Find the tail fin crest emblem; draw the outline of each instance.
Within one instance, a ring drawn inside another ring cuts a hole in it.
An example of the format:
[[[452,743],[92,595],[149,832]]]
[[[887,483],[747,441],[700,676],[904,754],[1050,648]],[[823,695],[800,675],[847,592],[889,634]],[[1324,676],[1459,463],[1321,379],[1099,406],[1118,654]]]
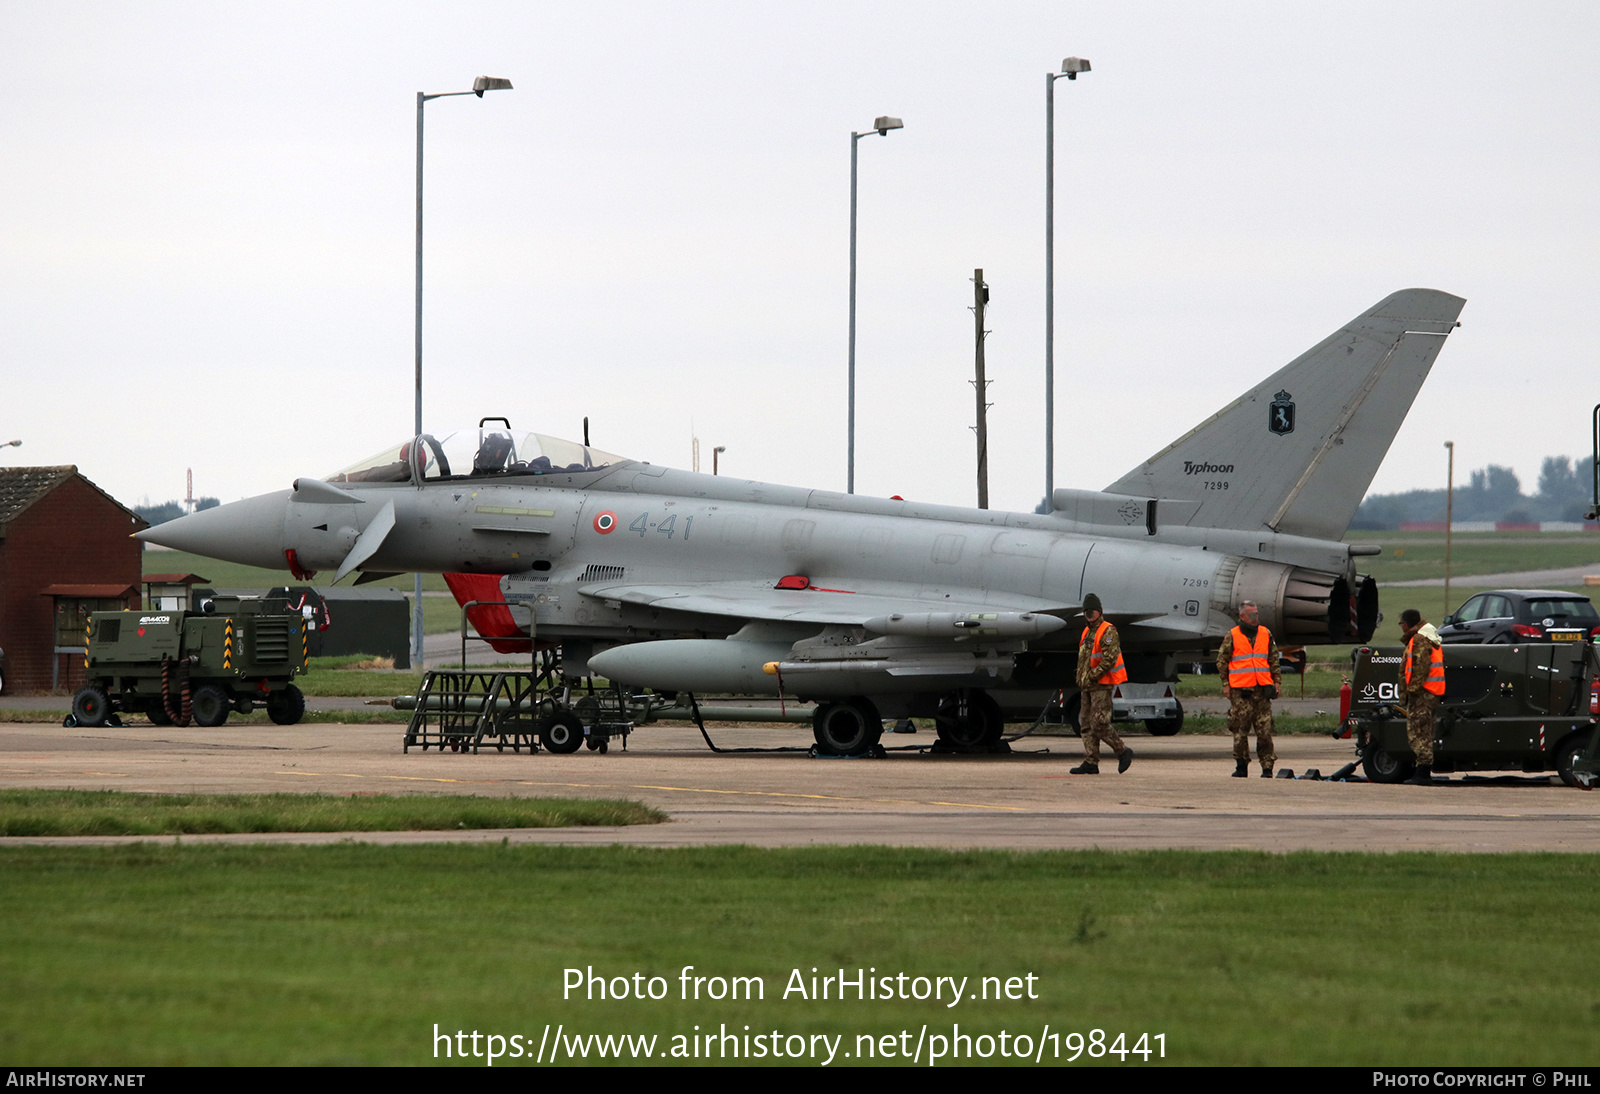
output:
[[[1294,431],[1295,419],[1295,405],[1289,391],[1279,389],[1269,407],[1269,431],[1277,435],[1286,435]]]

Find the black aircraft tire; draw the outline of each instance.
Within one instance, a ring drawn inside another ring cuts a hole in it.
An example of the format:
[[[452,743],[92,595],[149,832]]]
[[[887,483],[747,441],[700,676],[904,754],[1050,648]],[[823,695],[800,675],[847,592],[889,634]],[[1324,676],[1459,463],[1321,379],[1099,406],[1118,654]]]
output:
[[[883,720],[870,700],[858,697],[842,702],[825,703],[816,708],[813,717],[814,739],[819,751],[831,755],[858,755],[867,751],[880,740]]]
[[[1177,711],[1174,717],[1161,719],[1146,719],[1145,724],[1149,733],[1154,736],[1171,736],[1176,735],[1181,731],[1184,720],[1184,712],[1180,701],[1177,705]]]
[[[1370,781],[1376,783],[1399,783],[1410,777],[1414,770],[1414,763],[1408,759],[1403,759],[1387,751],[1380,749],[1372,749],[1362,760],[1363,771]]]
[[[73,698],[72,713],[78,725],[97,727],[105,724],[110,710],[110,705],[106,693],[100,688],[91,686],[80,689]]]
[[[1066,722],[1074,734],[1081,737],[1082,733],[1082,692],[1077,692],[1067,701],[1065,712]]]
[[[232,707],[231,699],[223,689],[215,685],[208,685],[194,691],[191,702],[194,723],[203,727],[218,727],[225,723]]]
[[[1005,725],[1004,712],[997,700],[986,692],[975,692],[972,700],[974,708],[980,711],[985,723],[982,740],[984,744],[990,745],[998,743],[1004,735]]]
[[[583,746],[585,737],[583,724],[577,716],[569,711],[559,711],[544,721],[539,730],[540,743],[549,751],[556,754],[570,754],[576,752]]]
[[[268,716],[273,723],[280,725],[295,725],[302,719],[305,711],[305,697],[297,686],[290,684],[281,691],[269,693],[265,703]]]
[[[1573,763],[1588,744],[1589,734],[1578,734],[1561,746],[1556,755],[1555,768],[1561,780],[1566,786],[1576,789],[1587,789],[1573,771]]]
[[[935,715],[936,728],[939,738],[951,747],[964,750],[981,748],[999,741],[1004,731],[1004,717],[998,703],[984,691],[974,690],[966,693],[967,709],[964,717],[959,713],[961,698],[960,693],[954,693],[942,699]]]

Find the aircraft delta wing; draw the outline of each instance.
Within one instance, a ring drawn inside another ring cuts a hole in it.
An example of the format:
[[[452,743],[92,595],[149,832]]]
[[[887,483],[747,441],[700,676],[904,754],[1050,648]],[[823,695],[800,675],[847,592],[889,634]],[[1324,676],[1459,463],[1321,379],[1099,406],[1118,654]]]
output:
[[[824,749],[854,752],[876,741],[883,717],[934,715],[944,738],[969,746],[997,740],[1009,712],[1030,718],[1059,689],[1073,689],[1083,596],[1096,591],[1121,634],[1130,681],[1172,681],[1178,662],[1206,659],[1230,626],[1239,600],[1256,600],[1264,623],[1287,645],[1366,641],[1378,620],[1378,591],[1340,539],[1465,301],[1438,291],[1413,289],[1391,295],[1102,491],[1057,489],[1051,515],[997,512],[773,485],[656,467],[485,419],[478,428],[417,437],[327,478],[194,514],[138,533],[146,541],[238,562],[365,579],[411,571],[443,572],[459,601],[507,601],[469,609],[474,625],[503,651],[560,642],[565,672],[661,690],[779,695],[819,700],[815,732]]]

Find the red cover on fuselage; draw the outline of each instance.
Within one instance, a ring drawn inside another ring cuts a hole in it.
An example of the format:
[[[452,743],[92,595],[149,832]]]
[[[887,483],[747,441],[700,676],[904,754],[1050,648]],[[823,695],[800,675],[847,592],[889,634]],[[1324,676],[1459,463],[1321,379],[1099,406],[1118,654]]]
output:
[[[481,604],[467,609],[468,621],[497,653],[528,653],[530,649],[528,634],[516,624],[508,607],[501,604]],[[504,597],[500,587],[500,576],[493,574],[443,573],[443,577],[459,606],[474,601],[502,601]]]

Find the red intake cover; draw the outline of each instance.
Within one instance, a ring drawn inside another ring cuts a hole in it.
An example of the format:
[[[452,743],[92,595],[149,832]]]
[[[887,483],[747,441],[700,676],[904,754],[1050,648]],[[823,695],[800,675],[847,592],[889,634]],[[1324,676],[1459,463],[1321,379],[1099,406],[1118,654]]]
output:
[[[529,653],[528,634],[516,625],[508,607],[496,604],[484,604],[467,609],[468,620],[481,636],[489,640],[491,648],[500,653]],[[504,599],[500,586],[500,574],[444,573],[443,577],[459,606],[474,601],[500,601]]]

